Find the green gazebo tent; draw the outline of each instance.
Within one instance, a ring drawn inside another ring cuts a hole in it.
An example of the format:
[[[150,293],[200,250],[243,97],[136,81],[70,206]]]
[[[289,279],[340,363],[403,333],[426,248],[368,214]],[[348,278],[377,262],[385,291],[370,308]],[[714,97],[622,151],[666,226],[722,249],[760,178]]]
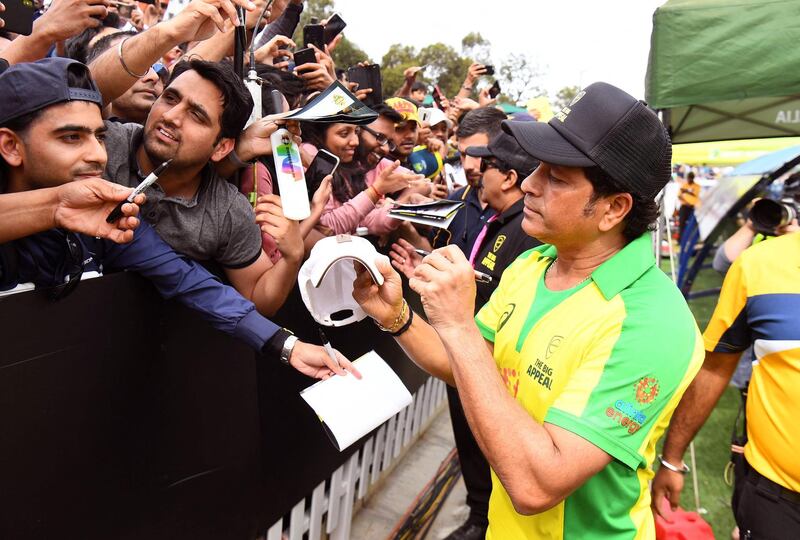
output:
[[[646,95],[649,106],[663,111],[665,123],[670,127],[674,143],[791,136],[800,135],[800,0],[670,0],[655,11],[646,84]]]

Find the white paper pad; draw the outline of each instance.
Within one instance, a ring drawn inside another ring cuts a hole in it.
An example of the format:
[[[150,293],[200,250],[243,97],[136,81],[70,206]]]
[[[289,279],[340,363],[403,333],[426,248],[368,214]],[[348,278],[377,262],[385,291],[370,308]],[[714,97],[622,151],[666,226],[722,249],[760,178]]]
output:
[[[353,362],[362,375],[361,381],[351,374],[344,376],[334,376],[327,380],[318,382],[300,393],[301,397],[310,405],[322,422],[327,433],[338,450],[342,451],[400,411],[411,403],[412,397],[406,387],[393,371],[377,353],[370,351]]]

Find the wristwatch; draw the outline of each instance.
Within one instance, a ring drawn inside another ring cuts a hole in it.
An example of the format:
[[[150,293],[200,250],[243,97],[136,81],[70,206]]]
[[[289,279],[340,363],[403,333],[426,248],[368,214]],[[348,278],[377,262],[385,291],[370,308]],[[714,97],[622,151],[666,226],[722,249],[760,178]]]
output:
[[[298,339],[295,335],[289,335],[284,342],[281,350],[280,357],[281,362],[285,364],[289,365],[292,352],[295,345]]]

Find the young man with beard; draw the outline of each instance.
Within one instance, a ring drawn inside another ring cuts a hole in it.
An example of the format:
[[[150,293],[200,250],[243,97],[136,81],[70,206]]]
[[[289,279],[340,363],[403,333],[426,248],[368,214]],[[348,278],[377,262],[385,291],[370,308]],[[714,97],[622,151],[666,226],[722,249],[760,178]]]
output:
[[[271,316],[282,305],[295,281],[303,253],[303,246],[298,223],[273,214],[264,225],[275,239],[283,256],[274,266],[262,249],[260,230],[249,202],[232,184],[219,177],[214,166],[228,156],[252,109],[252,100],[242,81],[235,76],[231,67],[224,64],[193,60],[175,65],[170,83],[153,105],[144,125],[107,123],[108,164],[104,174],[106,178],[127,186],[134,186],[159,165],[171,158],[171,165],[147,191],[147,199],[141,214],[175,250],[196,260],[219,265],[236,290],[255,303],[261,313]]]
[[[402,116],[402,120],[395,124],[394,134],[392,139],[395,147],[391,154],[392,158],[399,160],[404,167],[409,168],[408,159],[417,144],[420,119],[419,118],[417,108],[414,104],[406,99],[397,97],[386,99],[385,103]]]
[[[64,296],[77,285],[85,270],[131,270],[147,277],[164,297],[173,298],[196,310],[213,326],[240,339],[256,350],[287,363],[309,376],[322,377],[334,372],[341,373],[322,347],[302,343],[255,311],[255,306],[230,287],[223,285],[196,262],[182,256],[169,247],[147,223],[143,221],[136,230],[130,243],[122,245],[88,236],[52,229],[0,245],[0,290],[9,289],[24,281],[48,288],[54,297]],[[106,164],[107,127],[100,114],[102,99],[85,66],[73,60],[61,58],[50,58],[36,62],[12,66],[0,76],[0,191],[16,194],[41,188],[54,188],[77,180],[97,180]],[[126,221],[131,224],[132,205],[128,205]],[[349,361],[339,356],[339,363],[349,369]]]

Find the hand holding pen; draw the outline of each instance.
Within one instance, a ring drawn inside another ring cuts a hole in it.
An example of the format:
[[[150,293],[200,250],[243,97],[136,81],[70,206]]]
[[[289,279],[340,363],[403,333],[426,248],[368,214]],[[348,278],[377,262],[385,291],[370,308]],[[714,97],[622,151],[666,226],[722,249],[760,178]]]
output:
[[[120,202],[108,216],[106,219],[107,223],[113,223],[119,219],[122,215],[122,206],[127,203],[133,202],[136,197],[144,192],[154,183],[158,180],[158,178],[169,165],[173,159],[170,159],[164,162],[146,177],[131,193],[126,200]]]
[[[396,269],[404,274],[410,280],[413,276],[415,268],[422,262],[422,258],[428,256],[432,252],[416,248],[406,240],[402,239],[398,239],[396,243],[392,245],[390,256],[393,265]],[[492,276],[479,271],[474,270],[475,281],[482,283],[492,283]]]

